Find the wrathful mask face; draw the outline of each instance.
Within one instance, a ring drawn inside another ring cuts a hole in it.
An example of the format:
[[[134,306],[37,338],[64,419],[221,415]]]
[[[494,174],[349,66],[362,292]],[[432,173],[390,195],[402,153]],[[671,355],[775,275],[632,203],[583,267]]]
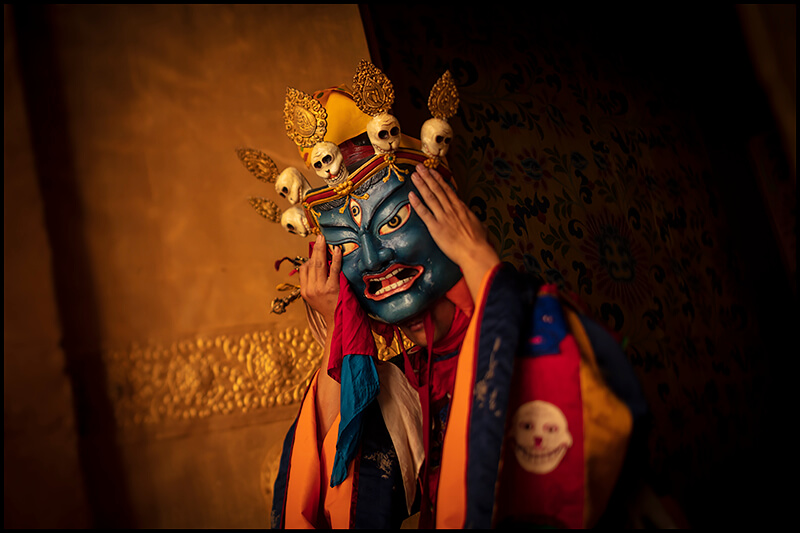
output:
[[[362,305],[368,313],[386,323],[397,324],[420,313],[450,290],[461,277],[460,268],[444,255],[432,239],[426,227],[408,202],[408,192],[417,190],[409,179],[414,167],[404,165],[400,167],[407,174],[399,174],[395,168],[388,167],[371,178],[368,183],[356,188],[350,196],[326,206],[320,206],[319,225],[330,247],[341,246],[343,253],[342,270]]]

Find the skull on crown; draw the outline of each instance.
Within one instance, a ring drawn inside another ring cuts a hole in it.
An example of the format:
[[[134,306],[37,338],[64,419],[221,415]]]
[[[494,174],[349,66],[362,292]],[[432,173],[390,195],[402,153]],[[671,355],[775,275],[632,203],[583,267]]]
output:
[[[421,130],[421,143],[422,151],[430,157],[443,158],[446,154],[453,136],[453,131],[451,126],[444,120],[437,118],[431,118],[424,123]]]
[[[304,209],[300,205],[296,205],[283,212],[280,222],[282,227],[290,233],[304,237],[311,233],[311,229],[306,218]]]
[[[374,117],[367,125],[367,132],[371,143],[377,153],[391,153],[399,147],[401,135],[401,131],[399,122],[396,117],[387,113],[380,113]]]
[[[280,196],[288,200],[290,204],[295,205],[301,200],[304,194],[310,187],[310,185],[300,171],[293,167],[288,167],[279,174],[275,182],[275,190]]]
[[[348,177],[348,171],[343,162],[343,156],[337,145],[331,142],[320,142],[315,145],[311,154],[311,159],[312,165],[317,175],[323,179],[329,186],[337,185],[345,181]]]

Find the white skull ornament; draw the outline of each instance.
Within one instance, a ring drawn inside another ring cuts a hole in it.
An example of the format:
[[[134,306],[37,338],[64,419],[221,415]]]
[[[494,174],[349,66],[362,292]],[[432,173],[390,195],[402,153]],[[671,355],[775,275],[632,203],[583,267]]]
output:
[[[305,216],[305,212],[301,206],[296,205],[284,211],[281,217],[281,226],[289,232],[304,237],[308,235],[311,231],[310,227]]]
[[[374,117],[367,125],[367,132],[371,143],[377,153],[391,153],[399,147],[401,136],[401,131],[399,122],[394,116],[387,113],[380,113]]]
[[[290,204],[295,205],[302,199],[304,194],[310,187],[308,182],[299,170],[293,167],[288,167],[279,174],[275,182],[275,190],[280,196],[288,200]]]
[[[329,187],[343,182],[347,179],[349,174],[347,169],[343,162],[343,156],[337,145],[331,142],[324,141],[316,144],[312,150],[311,159],[312,165],[317,175],[323,179]]]
[[[512,432],[515,444],[514,451],[520,466],[527,471],[537,474],[545,474],[551,472],[558,466],[573,443],[573,439],[568,429],[566,417],[558,407],[551,403],[540,400],[524,403],[516,412],[513,419]]]
[[[430,157],[441,158],[445,157],[453,136],[453,131],[449,123],[444,120],[437,118],[431,118],[424,123],[421,129],[421,139],[422,151]]]

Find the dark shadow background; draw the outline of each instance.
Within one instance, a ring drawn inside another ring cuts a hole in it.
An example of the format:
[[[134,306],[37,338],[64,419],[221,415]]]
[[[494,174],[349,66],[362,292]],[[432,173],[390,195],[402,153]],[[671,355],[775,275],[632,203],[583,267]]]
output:
[[[464,198],[487,224],[505,260],[578,294],[595,317],[631,342],[627,351],[645,390],[654,417],[642,476],[665,501],[676,501],[692,527],[759,525],[781,522],[785,515],[780,477],[791,462],[770,435],[785,422],[788,411],[790,333],[797,324],[794,254],[796,229],[794,147],[784,143],[786,118],[776,113],[759,62],[777,62],[793,69],[783,73],[794,96],[794,22],[794,6],[761,9],[777,44],[761,59],[745,39],[753,14],[729,5],[690,13],[681,7],[538,7],[521,10],[502,5],[455,9],[451,6],[428,6],[415,12],[371,5],[361,7],[374,60],[395,84],[395,109],[405,131],[414,133],[429,116],[426,99],[432,85],[447,68],[452,72],[462,100],[459,114],[451,119],[457,138],[448,157]],[[634,279],[618,280],[590,241],[592,221],[600,219],[626,243],[626,253],[651,267]],[[584,208],[564,209],[563,195],[579,189]],[[627,190],[628,196],[601,195],[603,187]],[[517,231],[502,231],[509,220]]]

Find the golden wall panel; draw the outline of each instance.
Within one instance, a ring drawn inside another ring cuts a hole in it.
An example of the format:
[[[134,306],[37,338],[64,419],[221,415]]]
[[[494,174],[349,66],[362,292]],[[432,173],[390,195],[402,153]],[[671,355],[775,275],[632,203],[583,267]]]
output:
[[[164,424],[173,421],[186,421],[222,415],[242,414],[295,404],[301,400],[321,360],[322,349],[308,328],[287,327],[189,338],[168,344],[133,345],[128,348],[105,352],[104,361],[108,376],[108,393],[114,409],[118,429]],[[399,353],[396,345],[387,346],[381,337],[375,335],[379,358],[385,360]],[[407,348],[411,343],[404,338]]]
[[[4,7],[5,37],[5,233],[5,378],[4,413],[14,432],[6,431],[6,495],[14,494],[16,527],[88,525],[100,527],[268,527],[261,470],[269,451],[282,439],[321,351],[307,331],[302,305],[295,305],[279,320],[269,312],[278,285],[291,280],[273,267],[276,258],[306,254],[308,243],[259,216],[248,203],[249,196],[278,197],[272,189],[254,179],[235,155],[238,148],[251,147],[268,152],[280,168],[302,165],[295,145],[287,138],[282,118],[287,85],[310,91],[349,79],[359,61],[369,56],[357,5],[60,5]],[[47,480],[42,471],[56,473],[55,462],[66,472],[82,468],[89,510],[81,517],[55,502],[42,511],[40,495],[70,493],[81,499],[79,474]],[[64,425],[64,449],[47,457],[41,442],[53,442],[53,419]],[[70,382],[76,394],[78,435],[72,430],[71,405],[64,390]],[[10,71],[18,54],[23,75]],[[25,463],[10,451],[26,452]]]
[[[272,407],[289,405],[301,399],[320,361],[322,350],[309,331],[292,327],[279,331],[262,330],[237,334],[222,334],[214,336],[201,336],[164,345],[133,346],[128,350],[119,350],[105,353],[105,359],[109,380],[109,391],[118,425],[122,428],[133,426],[205,418],[216,415],[241,414]]]

